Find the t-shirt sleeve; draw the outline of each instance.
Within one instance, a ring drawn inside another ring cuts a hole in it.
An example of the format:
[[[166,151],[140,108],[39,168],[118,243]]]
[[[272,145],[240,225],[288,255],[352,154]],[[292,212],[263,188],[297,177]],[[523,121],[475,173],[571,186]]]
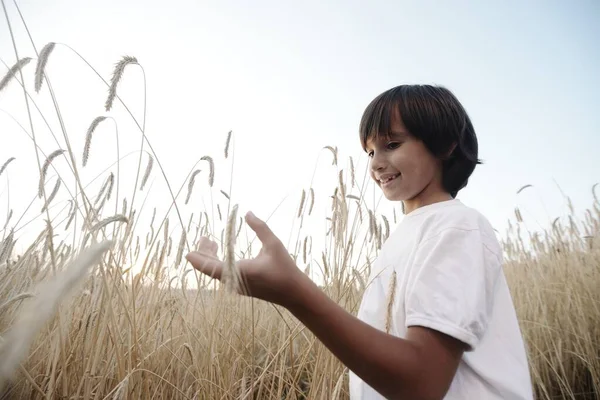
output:
[[[501,255],[492,252],[485,244],[481,231],[474,229],[470,230],[454,228],[447,228],[436,235],[421,242],[416,251],[413,264],[409,273],[405,296],[406,326],[422,326],[438,331],[455,338],[466,344],[469,350],[473,350],[482,338],[487,328],[493,309],[496,283],[501,272]]]

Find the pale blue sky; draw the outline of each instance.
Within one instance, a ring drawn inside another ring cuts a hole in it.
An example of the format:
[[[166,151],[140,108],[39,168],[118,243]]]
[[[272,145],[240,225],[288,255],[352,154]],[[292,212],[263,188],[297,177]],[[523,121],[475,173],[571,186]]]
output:
[[[362,111],[374,96],[393,86],[405,83],[433,83],[445,85],[457,95],[471,116],[480,141],[480,157],[485,160],[459,198],[486,214],[499,230],[518,204],[531,228],[566,213],[565,202],[554,183],[555,179],[579,210],[591,206],[591,186],[600,180],[600,23],[600,4],[596,1],[483,1],[477,2],[409,1],[170,1],[31,1],[18,2],[39,49],[48,41],[65,42],[79,51],[108,79],[114,63],[124,54],[136,56],[145,68],[148,92],[147,133],[175,186],[179,185],[198,158],[207,153],[221,157],[226,133],[232,128],[235,135],[234,197],[242,212],[251,209],[264,217],[290,194],[276,227],[282,235],[288,232],[301,189],[308,187],[318,156],[320,177],[315,185],[324,200],[324,188],[333,189],[338,176],[322,146],[338,145],[344,169],[349,155],[360,157],[362,169],[365,165],[356,132]],[[65,49],[58,46],[47,65],[75,149],[81,149],[87,127],[93,118],[104,113],[105,88],[89,70]],[[37,189],[37,173],[31,144],[10,119],[0,112],[0,162],[15,155],[20,163],[15,165],[32,187],[11,187],[11,199],[31,199]],[[95,136],[89,170],[99,172],[114,160],[114,128],[106,126]],[[120,92],[138,116],[142,105],[141,75],[135,67],[127,70]],[[7,110],[24,124],[22,92],[15,83],[0,95],[0,109]],[[118,107],[112,114],[118,119],[123,154],[138,147],[139,135]],[[0,57],[12,66],[15,59],[4,18],[0,22]],[[11,1],[6,2],[15,27],[21,56],[33,56]],[[217,189],[228,190],[228,169],[217,165]],[[39,133],[48,152],[56,148],[40,124]],[[155,169],[156,196],[165,193]],[[527,183],[536,186],[516,197],[516,190]],[[47,90],[34,97],[47,106]],[[24,70],[32,83],[33,63]]]

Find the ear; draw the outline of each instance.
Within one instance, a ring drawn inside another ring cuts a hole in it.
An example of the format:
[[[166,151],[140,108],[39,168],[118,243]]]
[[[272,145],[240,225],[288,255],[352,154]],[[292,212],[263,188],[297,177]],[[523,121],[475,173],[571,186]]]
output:
[[[444,160],[446,160],[452,158],[453,153],[457,146],[457,143],[455,142],[451,144],[449,149],[444,156]]]

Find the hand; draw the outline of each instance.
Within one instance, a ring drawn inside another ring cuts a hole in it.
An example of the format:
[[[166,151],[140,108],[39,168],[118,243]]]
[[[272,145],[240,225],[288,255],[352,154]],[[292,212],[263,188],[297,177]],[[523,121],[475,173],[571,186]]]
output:
[[[246,216],[246,222],[257,235],[262,244],[259,254],[253,259],[238,260],[235,266],[241,276],[240,293],[287,307],[295,305],[302,300],[303,289],[307,283],[312,283],[308,277],[299,270],[284,246],[271,230],[266,223],[249,212]],[[186,258],[194,268],[204,274],[221,280],[224,273],[224,263],[217,256],[217,244],[206,237],[202,237],[199,242],[198,251],[188,253]]]

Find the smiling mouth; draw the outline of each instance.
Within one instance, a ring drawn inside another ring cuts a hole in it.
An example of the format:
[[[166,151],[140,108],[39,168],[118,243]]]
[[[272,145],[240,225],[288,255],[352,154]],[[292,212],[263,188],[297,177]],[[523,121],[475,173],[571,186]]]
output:
[[[380,179],[379,181],[382,186],[384,186],[390,183],[400,176],[401,174],[399,173],[392,176],[390,176],[384,179]]]

